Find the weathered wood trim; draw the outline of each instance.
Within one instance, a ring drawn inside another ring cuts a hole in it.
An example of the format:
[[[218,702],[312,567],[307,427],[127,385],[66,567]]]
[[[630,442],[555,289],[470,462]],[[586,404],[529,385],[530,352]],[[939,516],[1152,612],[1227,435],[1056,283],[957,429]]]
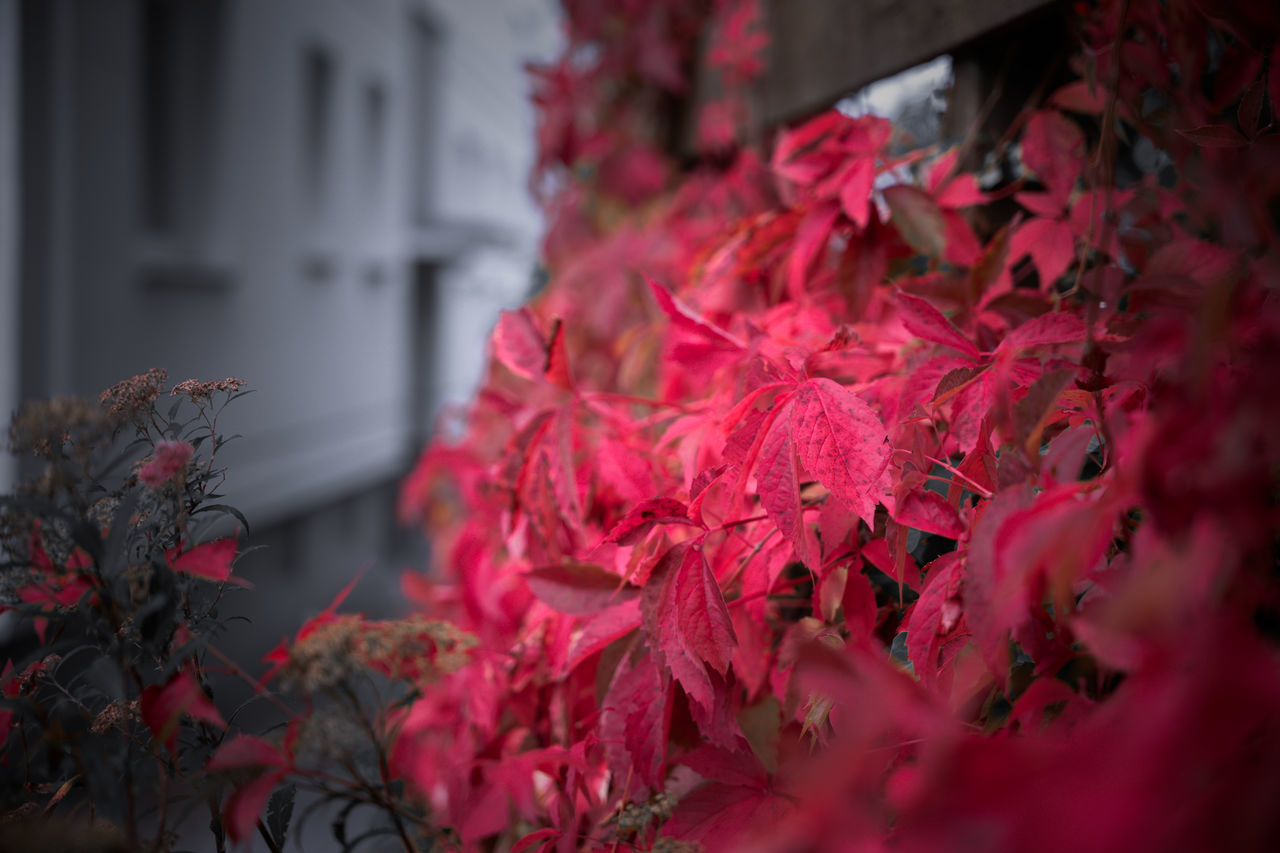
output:
[[[767,128],[825,108],[843,96],[870,83],[943,54],[1008,25],[1029,14],[1053,5],[1057,0],[765,0],[765,15],[771,38],[767,72],[756,90],[757,121]]]

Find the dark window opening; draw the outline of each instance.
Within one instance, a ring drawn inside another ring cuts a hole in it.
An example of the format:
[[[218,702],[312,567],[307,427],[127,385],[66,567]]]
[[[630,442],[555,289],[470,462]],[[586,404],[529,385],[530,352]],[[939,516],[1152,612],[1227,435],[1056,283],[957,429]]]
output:
[[[141,225],[152,234],[185,239],[195,238],[209,230],[215,186],[215,139],[224,11],[223,0],[142,0],[139,38]]]
[[[303,53],[303,145],[302,158],[304,187],[310,206],[317,212],[324,207],[329,192],[333,105],[336,72],[333,57],[327,50],[317,46],[309,46]]]

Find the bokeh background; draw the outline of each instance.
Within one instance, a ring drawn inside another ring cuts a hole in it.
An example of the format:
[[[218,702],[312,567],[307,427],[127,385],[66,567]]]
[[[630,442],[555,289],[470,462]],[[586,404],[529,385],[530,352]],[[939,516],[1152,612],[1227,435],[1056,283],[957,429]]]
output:
[[[21,400],[68,394],[93,396],[115,382],[157,366],[173,381],[240,376],[255,392],[229,406],[219,427],[244,436],[226,447],[227,499],[250,519],[254,551],[239,568],[259,589],[236,600],[268,643],[320,608],[362,567],[368,569],[352,604],[371,612],[391,612],[398,602],[398,569],[423,557],[420,536],[396,530],[394,491],[443,404],[464,400],[481,372],[484,339],[497,311],[523,301],[534,282],[541,218],[526,187],[536,131],[524,65],[554,59],[562,40],[553,0],[5,0],[0,79],[4,279],[0,410],[8,412]]]
[[[253,662],[363,571],[347,607],[377,617],[403,612],[399,572],[430,564],[420,531],[397,526],[396,490],[444,408],[466,402],[482,372],[487,335],[499,311],[519,305],[538,287],[543,217],[529,190],[537,127],[526,66],[557,60],[565,43],[558,0],[0,0],[0,414],[29,400],[68,394],[95,397],[104,387],[157,366],[172,380],[240,377],[255,392],[229,406],[219,427],[241,435],[219,458],[229,469],[224,498],[253,524],[237,572],[256,586],[227,605],[245,619],[218,645],[238,661]],[[943,4],[962,19],[923,23],[882,2],[848,14],[884,20],[874,27],[832,25],[820,4],[770,0],[771,15],[788,14],[788,29],[771,29],[778,69],[762,93],[760,123],[771,128],[835,102],[848,114],[876,113],[896,120],[920,145],[955,141],[969,128],[997,75],[1013,108],[1040,79],[1044,45],[1062,38],[1041,20],[1011,39],[1008,21],[1051,4],[1045,0]],[[0,454],[0,492],[21,474],[20,463]],[[0,616],[0,648],[9,640]]]

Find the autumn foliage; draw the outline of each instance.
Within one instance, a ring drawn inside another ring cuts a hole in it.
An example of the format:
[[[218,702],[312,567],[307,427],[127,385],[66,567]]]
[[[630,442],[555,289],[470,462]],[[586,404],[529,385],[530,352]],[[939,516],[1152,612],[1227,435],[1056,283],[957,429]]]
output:
[[[995,161],[1003,177],[982,183],[960,167],[965,150],[910,150],[887,120],[829,112],[779,134],[766,159],[734,141],[762,37],[752,4],[567,3],[571,44],[561,64],[539,71],[540,179],[554,223],[545,245],[550,284],[526,308],[504,314],[492,335],[490,372],[472,404],[422,456],[403,493],[403,515],[424,525],[438,556],[432,573],[404,578],[409,598],[479,638],[471,662],[426,691],[400,719],[392,763],[462,849],[951,850],[1267,849],[1280,842],[1280,602],[1276,561],[1280,439],[1280,306],[1277,12],[1268,4],[1132,1],[1082,6],[1075,81],[1025,109]],[[697,27],[712,33],[708,57],[727,94],[704,118],[704,167],[683,173],[661,153],[671,130],[660,107],[685,91]],[[1158,154],[1158,169],[1119,168],[1137,145]]]
[[[216,650],[218,601],[235,585],[236,512],[216,500],[217,413],[241,383],[179,383],[169,416],[159,414],[163,373],[135,376],[92,404],[52,400],[16,417],[10,444],[45,461],[40,475],[0,502],[1,606],[31,627],[32,642],[0,673],[1,816],[16,832],[48,828],[39,816],[86,813],[126,848],[174,849],[174,826],[203,809],[219,851],[254,841],[284,849],[297,789],[340,808],[332,832],[345,850],[388,835],[407,851],[1076,851],[1280,849],[1280,138],[1280,11],[1267,2],[1108,0],[1079,5],[1073,79],[1025,107],[995,146],[915,147],[885,119],[831,111],[779,131],[763,153],[746,144],[751,85],[768,37],[752,0],[565,0],[569,44],[562,62],[534,71],[539,155],[532,184],[549,213],[546,289],[495,325],[486,378],[469,408],[446,422],[403,486],[401,514],[431,538],[435,565],[403,578],[416,615],[385,623],[338,611],[348,589],[268,655],[261,680]],[[271,732],[245,733],[210,694],[213,672],[249,681],[282,720]],[[697,117],[682,116],[700,55],[716,98]],[[348,817],[363,805],[381,817],[358,836]],[[137,439],[103,470],[98,460],[133,429]],[[146,787],[155,788],[158,817],[142,810]]]

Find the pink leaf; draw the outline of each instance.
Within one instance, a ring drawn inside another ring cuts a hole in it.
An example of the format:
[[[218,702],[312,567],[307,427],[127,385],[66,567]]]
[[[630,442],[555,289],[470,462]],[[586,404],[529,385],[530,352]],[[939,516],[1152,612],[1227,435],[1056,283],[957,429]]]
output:
[[[906,329],[919,338],[949,347],[976,359],[979,353],[978,347],[961,332],[934,306],[922,298],[900,291],[897,295],[900,317]]]
[[[730,346],[737,349],[744,349],[747,345],[738,338],[719,326],[707,320],[673,294],[664,286],[653,279],[645,277],[658,305],[677,327],[699,335],[715,343]]]
[[[527,379],[538,379],[543,373],[547,364],[547,340],[538,328],[529,309],[523,308],[518,311],[502,311],[492,336],[495,358],[515,374]]]

